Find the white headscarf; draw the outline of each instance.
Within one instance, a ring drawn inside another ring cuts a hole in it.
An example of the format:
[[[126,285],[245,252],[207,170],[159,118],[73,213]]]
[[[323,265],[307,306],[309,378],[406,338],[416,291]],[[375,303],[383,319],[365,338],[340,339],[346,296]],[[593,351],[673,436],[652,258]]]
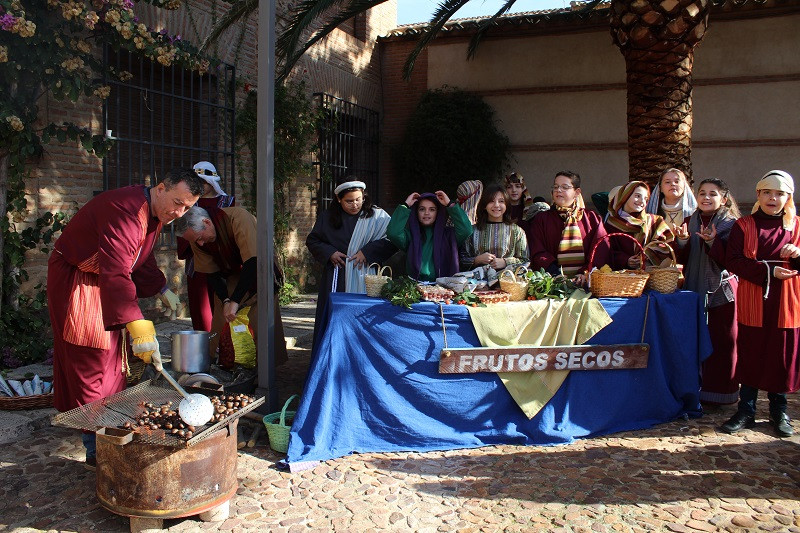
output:
[[[225,192],[221,188],[219,184],[220,178],[215,167],[212,163],[205,161],[201,161],[194,165],[193,169],[197,175],[212,187],[218,196],[227,196]]]
[[[783,191],[789,195],[786,203],[784,207],[783,224],[784,229],[791,231],[794,229],[796,210],[793,200],[794,184],[792,176],[785,171],[777,170],[771,170],[764,175],[759,181],[756,186],[756,191],[767,189]],[[754,213],[761,207],[757,198],[751,213]]]
[[[653,189],[651,198],[646,208],[646,212],[657,215],[663,198],[661,191],[661,180],[665,174],[670,172],[678,174],[684,182],[684,192],[680,201],[680,205],[684,220],[687,221],[697,208],[698,204],[689,184],[684,172],[674,167],[663,172],[659,178],[658,182]]]

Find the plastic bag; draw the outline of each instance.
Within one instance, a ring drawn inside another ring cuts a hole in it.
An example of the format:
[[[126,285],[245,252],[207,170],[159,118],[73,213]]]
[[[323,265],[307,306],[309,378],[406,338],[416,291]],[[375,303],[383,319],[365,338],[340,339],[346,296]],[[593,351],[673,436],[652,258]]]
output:
[[[237,364],[250,369],[255,368],[257,363],[256,354],[256,348],[252,328],[249,323],[248,315],[250,306],[242,308],[238,311],[235,319],[222,328],[219,347],[219,366],[230,371]]]
[[[250,369],[255,368],[257,363],[256,356],[256,346],[254,341],[252,328],[249,323],[248,315],[250,308],[249,306],[243,308],[238,311],[235,319],[229,323],[232,342],[234,349],[234,362],[246,368]]]

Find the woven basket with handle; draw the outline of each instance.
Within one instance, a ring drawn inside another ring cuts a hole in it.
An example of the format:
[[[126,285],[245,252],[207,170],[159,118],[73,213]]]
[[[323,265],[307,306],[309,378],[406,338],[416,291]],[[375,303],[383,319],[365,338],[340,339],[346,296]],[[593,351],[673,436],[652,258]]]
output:
[[[270,447],[275,451],[281,453],[287,453],[291,427],[296,411],[287,411],[289,404],[299,395],[295,394],[288,399],[280,412],[273,413],[263,416],[263,422],[268,434]]]
[[[647,266],[646,270],[650,275],[646,285],[646,289],[654,290],[661,293],[671,293],[677,290],[679,281],[681,274],[681,270],[677,264],[677,260],[674,251],[669,247],[671,257],[669,266]]]
[[[499,281],[501,290],[510,294],[509,301],[521,301],[527,298],[528,281],[525,275],[527,268],[523,267],[519,267],[514,271],[507,269],[502,271],[499,277]]]
[[[593,270],[595,252],[599,244],[604,240],[613,237],[620,237],[629,239],[635,243],[640,252],[641,264],[645,262],[644,250],[639,242],[629,235],[622,233],[613,233],[605,236],[594,245],[589,259],[590,281],[591,292],[598,297],[640,297],[650,275],[642,270],[628,270],[620,272],[602,272],[598,270]]]
[[[377,270],[377,274],[366,274],[364,277],[366,292],[367,295],[371,297],[380,297],[381,290],[386,283],[391,279],[392,275],[391,267],[387,266],[381,267],[376,262],[369,265],[368,270],[373,266],[375,266]],[[386,269],[388,269],[389,275],[388,276],[383,274]]]

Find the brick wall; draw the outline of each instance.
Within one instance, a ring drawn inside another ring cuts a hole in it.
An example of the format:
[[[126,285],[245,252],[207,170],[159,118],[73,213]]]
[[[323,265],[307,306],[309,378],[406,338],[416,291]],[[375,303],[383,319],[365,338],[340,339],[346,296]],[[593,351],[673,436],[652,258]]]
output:
[[[396,26],[397,0],[391,0],[369,11],[355,34],[367,38],[363,41],[338,29],[310,50],[293,71],[292,80],[305,80],[309,93],[325,92],[373,109],[381,110],[380,69],[376,44],[377,38]],[[47,145],[43,158],[32,167],[31,177],[26,183],[30,212],[21,225],[30,222],[43,212],[60,210],[72,215],[97,192],[103,190],[102,161],[70,143]],[[229,4],[204,0],[193,0],[174,11],[158,9],[144,3],[137,4],[136,11],[141,21],[157,30],[164,29],[196,44],[201,42],[216,20],[228,10]],[[294,183],[290,201],[293,216],[291,233],[287,242],[289,264],[303,283],[310,273],[309,282],[313,284],[313,270],[304,243],[318,214],[310,193],[316,183],[316,176],[308,176]],[[210,51],[223,61],[236,66],[238,104],[244,100],[244,85],[257,86],[257,12],[244,23],[244,33],[239,25],[228,30]],[[48,100],[42,106],[42,120],[59,122],[67,120],[89,127],[95,133],[101,133],[101,107],[98,101],[84,101],[74,104]],[[178,261],[173,250],[158,250],[156,254],[159,266],[163,269],[171,286],[184,296],[183,261]],[[36,285],[45,281],[47,257],[37,250],[28,254],[25,268],[32,277],[22,288],[30,294]],[[247,150],[239,148],[237,152],[237,173],[234,194],[243,199],[242,179],[252,177]],[[279,2],[278,25],[283,24],[291,7],[290,2]],[[152,299],[141,303],[147,314],[152,315],[161,305]]]
[[[403,67],[409,54],[416,44],[415,40],[380,41],[381,53],[381,69],[383,84],[383,111],[381,127],[380,172],[382,183],[382,197],[379,202],[382,206],[392,208],[399,202],[404,200],[411,191],[405,190],[401,184],[397,182],[394,169],[394,151],[401,141],[409,118],[427,89],[428,53],[426,49],[419,55],[410,79],[405,81],[402,76]]]

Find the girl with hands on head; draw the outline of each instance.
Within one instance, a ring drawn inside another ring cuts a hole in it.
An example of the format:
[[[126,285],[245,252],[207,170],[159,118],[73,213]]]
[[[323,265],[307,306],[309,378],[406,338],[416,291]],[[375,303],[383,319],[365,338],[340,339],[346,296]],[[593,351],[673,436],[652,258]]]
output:
[[[387,228],[387,237],[398,248],[407,252],[406,265],[407,273],[412,277],[421,281],[433,281],[438,277],[449,277],[458,271],[458,246],[472,234],[473,228],[465,212],[449,198],[447,194],[441,190],[434,193],[411,193],[404,202],[395,209]]]

